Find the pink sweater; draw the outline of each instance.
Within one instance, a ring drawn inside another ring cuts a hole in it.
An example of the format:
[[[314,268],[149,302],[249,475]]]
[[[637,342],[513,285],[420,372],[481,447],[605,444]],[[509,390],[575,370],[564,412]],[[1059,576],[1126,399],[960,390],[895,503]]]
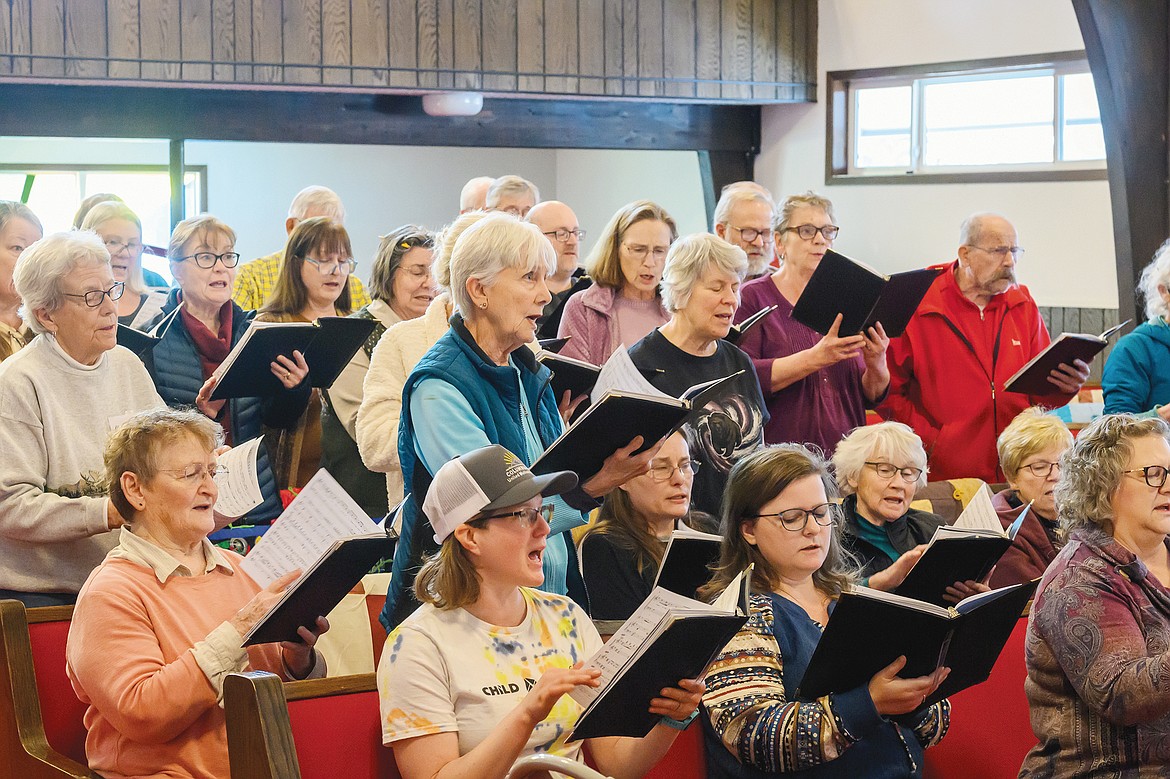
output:
[[[260,588],[239,568],[240,557],[224,551],[235,570],[234,575],[218,567],[206,575],[190,577],[172,576],[161,584],[150,569],[124,559],[107,559],[90,577],[79,595],[67,640],[67,672],[80,701],[90,705],[84,719],[88,732],[86,747],[90,768],[106,777],[228,777],[229,772],[225,717],[215,688],[198,664],[190,649],[237,612]],[[285,676],[279,645],[269,644],[247,649],[247,668],[269,671]],[[224,649],[224,663],[233,662]]]

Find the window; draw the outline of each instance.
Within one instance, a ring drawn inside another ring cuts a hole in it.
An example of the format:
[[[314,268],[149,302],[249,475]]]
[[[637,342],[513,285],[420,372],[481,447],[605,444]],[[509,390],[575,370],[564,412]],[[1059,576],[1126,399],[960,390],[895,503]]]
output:
[[[169,281],[171,276],[165,253],[170,234],[170,181],[166,166],[131,166],[127,167],[0,165],[0,199],[21,201],[28,187],[26,202],[42,222],[47,233],[70,229],[74,215],[82,200],[95,193],[116,192],[142,220],[144,245],[162,250],[154,255],[149,247],[143,255],[143,266],[160,274]],[[185,213],[193,215],[206,210],[206,167],[187,167],[184,179]]]
[[[1025,180],[1071,178],[1104,178],[1104,138],[1092,77],[1081,52],[1029,62],[1017,60],[829,73],[829,181],[913,181],[925,176],[942,180]]]

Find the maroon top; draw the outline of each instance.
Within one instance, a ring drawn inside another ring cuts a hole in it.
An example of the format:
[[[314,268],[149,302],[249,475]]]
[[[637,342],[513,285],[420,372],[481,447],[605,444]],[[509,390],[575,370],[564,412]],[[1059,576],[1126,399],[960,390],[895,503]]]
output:
[[[752,358],[771,419],[764,431],[766,443],[795,442],[816,444],[830,457],[841,438],[855,428],[864,424],[867,405],[862,385],[865,363],[862,356],[840,362],[815,372],[776,392],[770,392],[772,365],[775,360],[814,347],[823,338],[818,332],[790,318],[793,306],[780,292],[769,275],[748,282],[741,289],[741,304],[735,316],[737,323],[768,306],[777,305],[777,309],[748,331],[738,345]]]
[[[1031,511],[1024,521],[1012,545],[999,560],[988,582],[993,589],[1030,581],[1043,575],[1048,566],[1056,556],[1058,549],[1053,543],[1040,517]],[[1013,490],[1007,489],[993,495],[992,503],[1005,530],[1016,520],[1023,508]]]

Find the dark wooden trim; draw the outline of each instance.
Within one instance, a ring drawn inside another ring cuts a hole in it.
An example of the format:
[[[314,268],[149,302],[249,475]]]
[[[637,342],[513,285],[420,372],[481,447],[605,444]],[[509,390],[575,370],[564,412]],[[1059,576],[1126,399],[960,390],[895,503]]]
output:
[[[1005,171],[999,172],[981,171],[966,173],[940,173],[936,174],[910,173],[899,175],[839,175],[826,171],[826,185],[910,184],[915,185],[972,183],[1062,182],[1079,181],[1107,180],[1109,174],[1105,168],[1093,169],[1036,171]]]
[[[933,63],[927,63],[902,66],[836,71],[827,72],[826,76],[829,81],[849,81],[859,79],[909,77],[919,78],[928,75],[958,72],[991,73],[1031,66],[1042,67],[1048,65],[1055,66],[1086,60],[1086,51],[1080,50],[1024,55],[1007,57]]]
[[[420,97],[381,94],[272,90],[266,91],[32,84],[0,82],[0,105],[29,107],[27,111],[0,111],[0,135],[144,138],[477,147],[696,150],[755,154],[759,150],[760,106],[680,104],[619,101],[487,99],[478,117],[427,117],[422,111]]]
[[[37,624],[50,622],[67,621],[71,620],[72,614],[74,609],[74,605],[62,605],[60,606],[48,606],[29,608],[25,609],[26,620],[27,624]]]
[[[754,148],[748,151],[719,151],[709,150],[700,154],[700,170],[704,191],[704,199],[707,213],[708,229],[713,230],[713,212],[724,187],[736,181],[754,180],[754,162],[759,150]]]
[[[284,694],[287,701],[293,701],[330,695],[353,694],[377,690],[377,681],[374,673],[366,673],[352,675],[295,681],[284,682]]]

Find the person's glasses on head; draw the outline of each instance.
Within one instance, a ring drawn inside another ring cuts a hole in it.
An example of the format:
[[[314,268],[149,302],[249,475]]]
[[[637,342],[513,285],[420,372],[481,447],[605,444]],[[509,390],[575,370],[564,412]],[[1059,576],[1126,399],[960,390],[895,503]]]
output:
[[[320,274],[328,276],[338,274],[347,275],[353,272],[356,267],[356,262],[352,258],[336,259],[317,259],[306,256],[303,259],[314,266]]]
[[[900,467],[891,463],[883,462],[865,462],[866,466],[872,467],[879,477],[883,479],[893,479],[895,475],[900,475],[903,481],[909,483],[913,483],[917,482],[923,473],[922,469],[915,467]]]
[[[181,469],[159,469],[161,473],[165,473],[176,479],[189,485],[193,485],[202,481],[205,476],[214,480],[217,475],[229,473],[227,467],[220,465],[211,465],[193,464]]]
[[[1021,470],[1026,470],[1033,476],[1037,478],[1047,478],[1055,469],[1059,474],[1060,468],[1059,462],[1039,461],[1021,466]]]
[[[839,233],[840,227],[833,225],[827,225],[820,227],[810,224],[803,224],[798,226],[784,228],[783,232],[796,232],[799,237],[805,240],[812,240],[818,232],[823,236],[826,241],[833,241]]]
[[[663,461],[652,462],[649,467],[648,474],[653,481],[660,482],[666,482],[672,478],[676,470],[684,477],[692,477],[699,470],[700,462],[695,460],[688,460],[675,464]]]
[[[1152,465],[1139,468],[1124,470],[1123,473],[1128,474],[1140,474],[1148,486],[1157,489],[1161,489],[1166,483],[1167,479],[1167,475],[1170,470],[1166,466],[1158,465]]]
[[[144,248],[144,244],[138,241],[124,242],[114,239],[103,242],[110,256],[115,256],[126,251],[131,257],[141,254]]]
[[[669,251],[669,247],[650,247],[646,245],[629,244],[623,243],[622,245],[626,250],[630,257],[639,261],[644,261],[647,257],[652,255],[654,261],[659,262],[664,261]]]
[[[585,240],[586,231],[580,228],[572,230],[560,229],[543,232],[544,236],[552,238],[561,243],[567,243],[571,238],[575,237],[579,241]]]
[[[763,519],[776,520],[786,530],[797,532],[803,531],[810,519],[820,526],[825,527],[834,525],[836,521],[836,507],[831,503],[824,503],[810,509],[792,508],[774,513],[749,515],[743,519]]]
[[[773,234],[771,229],[741,228],[728,225],[729,229],[737,231],[741,239],[746,243],[753,243],[758,237],[764,245],[769,244],[773,241]]]
[[[67,297],[82,299],[87,307],[96,308],[101,306],[104,298],[108,297],[113,301],[119,300],[123,295],[126,285],[122,282],[115,282],[111,287],[105,290],[90,290],[83,293],[62,293]]]
[[[547,505],[539,508],[527,507],[513,511],[489,515],[471,520],[467,524],[483,526],[488,520],[497,519],[514,519],[519,528],[526,530],[536,525],[539,519],[543,518],[546,523],[551,523],[553,511],[553,505]]]
[[[226,252],[221,254],[217,254],[210,252],[199,252],[197,253],[177,258],[180,261],[192,260],[198,268],[209,269],[214,267],[217,262],[221,262],[225,268],[233,268],[237,266],[241,257],[240,253],[232,252]]]
[[[1013,259],[1017,260],[1025,251],[1022,247],[1013,246],[982,247],[975,245],[967,245],[971,248],[996,256],[1002,261],[1010,253]]]

